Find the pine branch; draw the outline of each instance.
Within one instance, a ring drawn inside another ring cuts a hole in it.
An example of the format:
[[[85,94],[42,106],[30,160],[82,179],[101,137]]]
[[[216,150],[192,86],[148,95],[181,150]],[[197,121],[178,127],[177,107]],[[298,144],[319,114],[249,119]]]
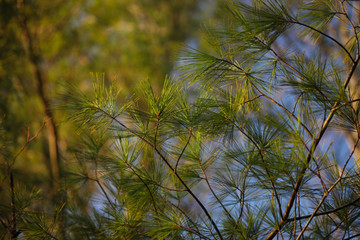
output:
[[[240,212],[236,222],[233,230],[231,234],[228,239],[229,240],[231,240],[239,224],[244,211],[245,199],[245,183],[248,176],[248,173],[251,166],[249,166],[245,176],[243,180],[243,188],[240,192],[242,193],[242,198],[240,203],[241,205]],[[243,238],[245,239],[244,235]],[[243,235],[242,232],[241,234]]]
[[[342,169],[341,173],[339,177],[329,189],[324,193],[322,198],[320,202],[318,204],[316,208],[313,212],[313,213],[310,217],[307,222],[298,236],[296,240],[299,240],[301,236],[302,236],[317,212],[320,208],[327,197],[330,193],[342,179],[342,177],[345,171],[346,167],[354,153],[360,139],[360,138],[358,138],[349,156]]]
[[[155,200],[151,191],[148,185],[141,177],[132,167],[129,163],[125,162],[124,162],[129,169],[131,169],[131,170],[139,179],[144,185],[146,188],[151,198],[156,214],[158,214],[158,210],[157,209]]]
[[[209,180],[205,171],[200,161],[201,160],[197,158],[197,162],[204,176],[204,178],[212,194],[215,198],[217,201],[221,206],[228,216],[231,217],[231,214],[229,212],[217,196],[210,184]]]
[[[107,112],[99,108],[95,108],[110,118],[121,126],[129,132],[131,133],[146,143],[153,148],[153,149],[160,157],[168,167],[171,171],[185,188],[190,195],[191,195],[201,208],[213,226],[217,234],[221,240],[223,240],[221,233],[216,224],[204,205],[203,204],[195,195],[184,181],[174,169],[169,162],[157,148],[147,140],[142,137],[130,129],[125,125]]]
[[[298,21],[288,20],[282,20],[284,19],[278,21],[283,22],[294,24],[296,24],[302,26],[306,28],[308,28],[320,34],[334,42],[337,45],[344,50],[353,63],[357,62],[356,61],[352,56],[349,51],[345,48],[343,44],[342,44],[337,40],[329,35],[315,28],[304,23],[302,23]]]
[[[350,18],[348,14],[345,9],[344,4],[344,2],[340,0],[337,1],[340,3],[340,4],[344,15],[348,21],[351,26],[351,27],[353,31],[353,33],[355,37],[357,45],[356,52],[357,50],[357,57],[358,55],[359,57],[360,53],[358,34],[356,30],[356,28]]]
[[[265,165],[265,163],[263,154],[263,151],[253,139],[246,133],[242,127],[237,124],[232,120],[225,115],[224,114],[225,119],[226,119],[234,125],[246,138],[252,142],[252,143],[256,148],[259,153],[261,160]],[[268,167],[264,167],[266,173],[268,178],[269,178],[271,185],[273,191],[277,202],[278,203],[279,213],[281,217],[283,215],[281,203],[279,196],[276,189],[275,184],[267,168]]]
[[[317,212],[313,215],[316,216],[319,216],[331,214],[351,206],[356,204],[359,200],[360,202],[360,197],[359,197],[354,200],[348,203],[336,208],[329,210],[321,212]],[[310,218],[312,215],[312,214],[308,215],[300,216],[296,217],[287,219],[287,222],[299,221],[301,220]]]
[[[177,168],[182,156],[186,149],[190,141],[192,134],[192,129],[190,126],[189,135],[189,136],[185,145],[182,150],[182,151],[179,156],[176,162],[175,167],[175,173],[177,170]]]
[[[301,169],[299,176],[300,176],[296,183],[292,192],[286,208],[282,219],[280,223],[279,224],[278,228],[272,230],[268,236],[267,236],[266,240],[269,240],[274,238],[278,232],[286,223],[286,221],[289,216],[295,200],[296,195],[299,190],[303,180],[307,168],[306,166]],[[309,164],[312,158],[312,154],[315,150],[327,129],[335,113],[340,102],[338,100],[333,106],[328,116],[325,121],[324,121],[320,130],[317,136],[314,140],[311,147],[311,152],[307,155],[306,162],[308,164]],[[351,69],[344,83],[343,88],[345,89],[349,83],[350,80],[358,64],[360,58],[359,56],[353,64]]]
[[[303,122],[299,120],[296,116],[281,104],[272,98],[268,96],[261,91],[259,89],[253,82],[250,75],[243,69],[236,64],[228,60],[224,59],[219,59],[222,61],[223,61],[239,70],[243,73],[250,83],[255,90],[262,96],[266,98],[278,106],[282,109],[298,122],[300,123],[300,124],[309,135],[311,137],[313,137],[311,131],[307,128]]]

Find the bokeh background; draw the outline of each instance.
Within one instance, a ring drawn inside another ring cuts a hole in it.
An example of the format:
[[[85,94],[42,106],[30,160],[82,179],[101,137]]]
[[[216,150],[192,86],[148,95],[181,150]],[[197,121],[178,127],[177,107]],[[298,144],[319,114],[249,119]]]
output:
[[[57,98],[63,87],[69,84],[78,87],[85,93],[92,88],[91,72],[105,73],[106,81],[115,81],[123,95],[131,95],[139,81],[148,78],[152,83],[155,90],[159,90],[166,76],[176,74],[174,67],[178,53],[187,45],[207,47],[202,37],[201,24],[216,20],[217,4],[215,0],[137,0],[78,0],[74,1],[12,0],[0,0],[0,119],[8,155],[0,155],[3,171],[6,164],[27,141],[28,134],[32,137],[40,130],[39,135],[24,149],[16,160],[12,168],[18,182],[31,186],[38,186],[51,196],[57,196],[54,192],[59,186],[63,166],[71,163],[66,160],[73,158],[69,150],[74,147],[76,136],[72,127],[65,120],[65,113],[56,111]],[[45,127],[41,127],[46,120]]]

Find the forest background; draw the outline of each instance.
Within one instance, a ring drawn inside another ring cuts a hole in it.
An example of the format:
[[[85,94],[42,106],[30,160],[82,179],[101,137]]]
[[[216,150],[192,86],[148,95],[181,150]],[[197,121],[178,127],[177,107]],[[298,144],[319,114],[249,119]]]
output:
[[[54,110],[56,98],[68,82],[87,92],[92,88],[92,73],[105,73],[105,82],[116,82],[124,95],[132,94],[138,82],[147,78],[151,81],[156,91],[160,90],[166,76],[172,74],[178,53],[187,44],[202,44],[201,22],[215,17],[216,1],[189,0],[181,1],[146,0],[136,1],[121,0],[91,1],[82,0],[72,1],[17,1],[1,0],[0,7],[0,93],[1,151],[0,157],[1,167],[1,188],[0,201],[3,203],[1,213],[3,223],[7,222],[5,217],[11,202],[9,198],[9,164],[14,182],[23,189],[41,189],[42,200],[37,202],[37,206],[46,206],[50,211],[59,203],[64,190],[61,185],[65,167],[68,171],[72,162],[74,149],[80,134],[73,134],[76,129],[65,121],[65,114]],[[83,192],[71,192],[72,198],[77,198],[81,208],[86,209],[95,190],[90,187]],[[1,224],[1,239],[7,236],[7,224]]]

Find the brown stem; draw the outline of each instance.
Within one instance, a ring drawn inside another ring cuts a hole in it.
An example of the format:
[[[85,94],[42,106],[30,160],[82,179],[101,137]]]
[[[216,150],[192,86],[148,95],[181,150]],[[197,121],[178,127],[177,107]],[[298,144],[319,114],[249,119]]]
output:
[[[8,169],[9,171],[14,164],[15,164],[16,160],[21,153],[25,150],[26,146],[30,143],[35,139],[37,138],[43,128],[44,128],[45,124],[50,120],[45,118],[41,126],[33,137],[30,137],[30,128],[28,128],[27,137],[27,139],[25,143],[16,154],[13,158],[11,162],[8,167]]]
[[[353,235],[343,240],[357,239],[355,238],[360,236],[360,233]]]
[[[346,18],[351,26],[356,40],[357,46],[357,53],[358,57],[360,53],[359,44],[359,40],[357,34],[356,28],[353,23],[349,17],[348,13],[346,11],[344,6],[343,1],[339,1],[340,4],[342,8],[343,12],[343,14]]]
[[[10,184],[11,202],[11,213],[10,230],[10,239],[16,239],[20,232],[15,229],[17,228],[16,221],[17,221],[16,216],[15,200],[14,185],[13,174],[14,173],[10,172]]]
[[[59,239],[48,231],[48,229],[45,229],[42,225],[38,224],[37,223],[38,227],[40,227],[42,231],[52,239],[56,240],[60,240]]]
[[[130,164],[125,161],[124,162],[127,166],[139,179],[144,185],[146,188],[149,194],[153,204],[155,211],[156,214],[158,214],[157,208],[156,205],[155,200],[151,191],[148,185],[141,177],[133,168]]]
[[[238,104],[235,105],[242,105],[253,101],[265,95],[263,94],[259,94],[261,95],[258,95],[253,98],[246,101],[242,102]],[[231,104],[234,105],[236,104]]]
[[[340,207],[333,209],[321,212],[317,212],[314,216],[318,216],[327,215],[333,213],[334,213],[350,206],[353,205],[359,201],[360,201],[360,197],[359,197],[354,200]],[[313,215],[305,215],[303,216],[299,216],[295,218],[290,218],[286,221],[289,222],[296,221],[298,220],[307,219],[311,217]]]
[[[100,188],[106,198],[110,205],[113,210],[116,211],[116,209],[113,202],[112,203],[108,195],[100,182],[99,179],[96,178],[95,181]]]
[[[229,217],[231,217],[231,215],[223,204],[217,196],[212,187],[211,186],[206,173],[205,170],[202,165],[199,158],[197,158],[197,161],[200,168],[201,169],[204,176],[204,178],[211,192],[221,206]]]
[[[154,181],[152,181],[153,184],[165,190],[175,192],[184,192],[187,190],[183,189],[175,189],[167,187],[164,186]]]

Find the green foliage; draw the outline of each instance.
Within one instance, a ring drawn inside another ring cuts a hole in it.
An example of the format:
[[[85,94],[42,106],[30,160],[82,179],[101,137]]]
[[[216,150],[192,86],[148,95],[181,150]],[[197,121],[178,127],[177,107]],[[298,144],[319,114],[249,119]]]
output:
[[[290,1],[257,0],[250,3],[229,0],[224,7],[225,22],[206,28],[211,48],[209,52],[192,48],[184,51],[178,61],[180,78],[165,78],[161,92],[154,89],[149,81],[140,81],[136,93],[127,98],[113,82],[108,82],[104,74],[93,74],[93,94],[88,94],[73,85],[67,87],[59,99],[61,109],[65,110],[81,137],[72,150],[74,160],[66,167],[63,186],[67,192],[66,204],[55,208],[54,214],[46,214],[39,208],[35,215],[26,211],[31,208],[27,196],[19,195],[10,178],[6,215],[18,214],[17,222],[5,217],[2,221],[9,234],[15,230],[25,238],[90,239],[275,239],[356,239],[360,231],[358,144],[360,139],[359,98],[355,88],[360,54],[358,40],[349,48],[342,39],[331,36],[330,26],[338,20],[345,21],[349,35],[357,34],[359,10],[347,1],[302,1],[293,6]],[[320,39],[333,48],[340,52],[324,52]],[[348,146],[342,143],[345,136],[351,136]],[[111,23],[112,17],[100,19],[106,23]],[[317,45],[308,45],[315,37]],[[82,194],[89,198],[84,204]]]

